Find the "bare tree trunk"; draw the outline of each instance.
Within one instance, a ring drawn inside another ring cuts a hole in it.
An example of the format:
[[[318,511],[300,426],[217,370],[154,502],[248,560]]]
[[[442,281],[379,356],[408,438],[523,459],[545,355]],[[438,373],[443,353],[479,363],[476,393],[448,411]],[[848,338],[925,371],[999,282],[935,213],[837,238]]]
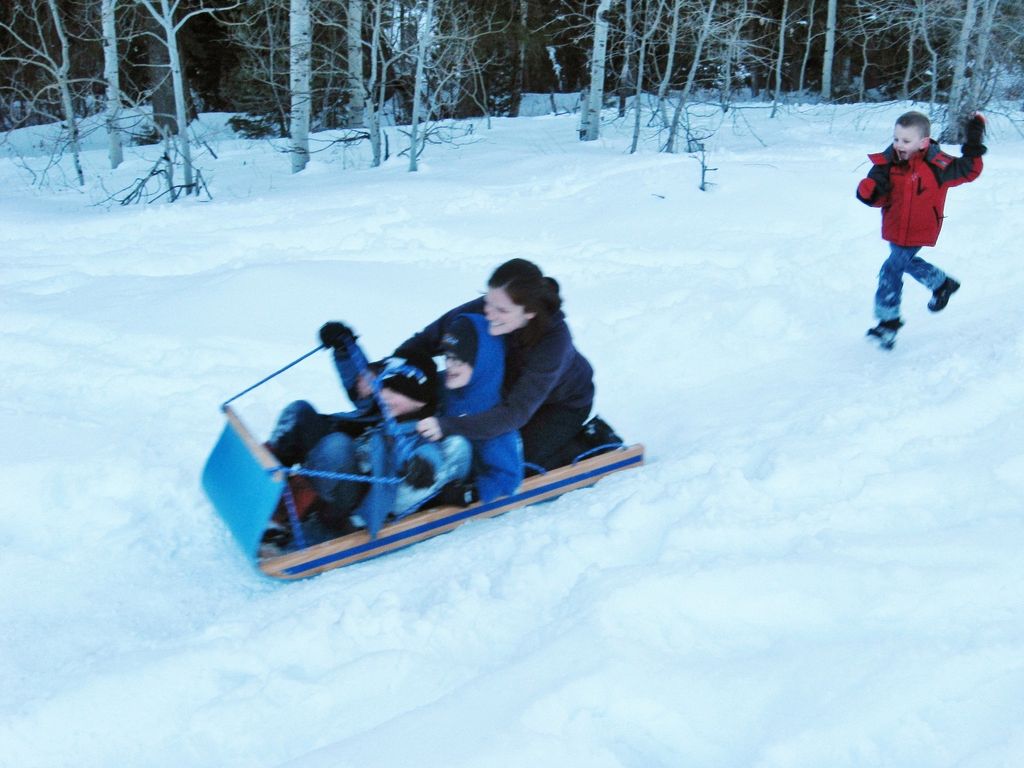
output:
[[[630,94],[632,82],[632,76],[631,65],[636,45],[636,39],[633,16],[633,8],[634,0],[624,0],[625,10],[624,18],[625,26],[625,33],[624,48],[618,86],[618,114],[620,118],[625,116],[627,99]]]
[[[748,0],[744,0],[738,12],[734,12],[730,28],[731,29],[727,43],[725,47],[723,69],[721,79],[723,92],[720,100],[723,112],[727,111],[731,102],[733,67],[734,63],[738,58],[737,51],[740,43],[742,27],[748,18]]]
[[[672,14],[665,68],[662,79],[659,85],[657,110],[662,117],[662,124],[667,126],[669,122],[667,112],[667,98],[673,69],[678,37],[682,0],[673,0]]]
[[[930,76],[929,112],[934,112],[937,100],[939,65],[939,59],[938,52],[932,44],[928,26],[927,7],[927,0],[914,0],[918,14],[919,28],[922,39],[929,54],[930,62]]]
[[[837,13],[837,0],[828,0],[825,43],[822,67],[822,80],[821,95],[824,100],[832,100],[832,74],[835,51],[835,40]]]
[[[70,64],[70,47],[63,21],[57,7],[57,0],[47,0],[49,9],[53,19],[54,29],[60,43],[61,55],[56,74],[56,78],[69,139],[69,146],[71,151],[78,184],[84,187],[84,176],[81,165],[80,153],[80,141],[78,125],[75,115],[69,80]]]
[[[966,82],[968,53],[972,33],[977,19],[977,8],[974,0],[967,0],[966,8],[953,58],[953,73],[946,114],[946,123],[939,140],[948,143],[957,143],[961,138],[961,125],[970,110],[966,105],[965,95],[968,91]]]
[[[636,153],[638,145],[640,132],[643,101],[643,86],[646,58],[646,53],[650,38],[657,26],[657,21],[664,6],[663,0],[659,0],[657,10],[652,14],[650,6],[650,0],[644,0],[644,13],[643,32],[640,38],[634,96],[634,120],[633,135],[630,150],[630,154]]]
[[[989,72],[989,54],[995,17],[1001,0],[981,0],[981,19],[977,35],[977,49],[974,56],[973,73],[970,85],[968,100],[968,112],[980,109],[984,106],[983,87],[986,81],[984,74]]]
[[[365,98],[366,90],[364,82],[362,33],[363,21],[363,0],[348,0],[348,7],[346,33],[347,41],[346,91],[347,95],[344,123],[345,127],[360,127],[365,125],[366,117],[366,109]]]
[[[785,39],[788,8],[788,0],[783,0],[779,29],[778,48],[775,69],[775,85],[772,109],[769,117],[775,118],[781,94],[782,86],[782,76],[783,62],[785,50]]]
[[[704,45],[709,35],[717,0],[711,0],[706,10],[700,34],[694,52],[687,79],[674,112],[673,118],[665,151],[671,153],[675,152],[676,137],[681,117],[689,98],[700,63]]]
[[[309,160],[309,137],[311,106],[310,70],[311,66],[311,24],[309,0],[290,0],[289,28],[290,60],[290,95],[291,99],[289,127],[291,163],[292,173],[298,173],[305,169]]]
[[[376,0],[373,9],[373,13],[370,55],[370,71],[367,88],[370,98],[370,104],[367,114],[367,126],[370,138],[372,158],[371,163],[372,167],[378,167],[382,164],[381,141],[381,113],[384,107],[386,72],[380,73],[384,66],[381,45],[383,18],[383,0]]]
[[[119,59],[117,45],[116,22],[115,14],[117,0],[101,0],[101,14],[104,60],[104,78],[106,87],[105,110],[105,124],[108,140],[108,157],[111,169],[116,169],[123,161],[123,151],[122,132],[119,125],[120,112],[122,107],[119,73]]]
[[[513,117],[518,117],[520,112],[524,87],[528,45],[529,17],[529,0],[519,0],[518,8],[519,14],[519,41],[516,67],[510,101],[509,114]]]
[[[174,93],[169,66],[169,56],[165,38],[162,33],[163,28],[157,17],[158,11],[153,7],[151,14],[152,29],[145,36],[148,59],[147,64],[149,72],[148,84],[153,126],[161,138],[177,132],[177,126],[175,116]]]
[[[609,27],[607,15],[612,0],[600,0],[595,16],[590,78],[590,89],[584,112],[580,139],[587,141],[598,140],[600,133],[600,120],[604,97],[605,62]]]
[[[175,107],[177,126],[177,138],[178,150],[182,157],[184,183],[187,193],[193,192],[194,178],[188,133],[187,104],[185,94],[183,72],[177,41],[177,28],[174,24],[173,15],[168,5],[168,0],[160,0],[170,69],[175,98]]]
[[[815,0],[809,0],[807,37],[805,43],[804,52],[799,73],[798,86],[798,90],[802,95],[805,88],[805,84],[806,70],[813,44],[814,39],[814,35],[813,31],[814,27]]]
[[[410,149],[409,172],[416,172],[418,168],[419,140],[419,128],[423,107],[424,96],[426,88],[425,78],[426,60],[433,35],[434,0],[427,0],[426,10],[418,25],[418,37],[417,56],[413,94],[412,117],[410,132]]]
[[[902,100],[906,100],[910,98],[910,81],[914,73],[915,63],[915,59],[914,50],[917,39],[917,24],[916,19],[909,26],[909,39],[907,47],[907,61],[902,82],[900,94]]]

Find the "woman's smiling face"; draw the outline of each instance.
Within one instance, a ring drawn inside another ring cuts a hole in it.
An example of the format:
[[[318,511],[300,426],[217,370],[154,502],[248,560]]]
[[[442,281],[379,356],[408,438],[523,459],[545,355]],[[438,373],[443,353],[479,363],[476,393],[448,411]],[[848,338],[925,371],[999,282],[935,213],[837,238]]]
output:
[[[524,327],[535,317],[536,313],[532,312],[526,312],[524,307],[515,303],[506,291],[501,287],[489,289],[484,299],[484,315],[488,324],[488,331],[491,336],[499,336],[507,334]]]

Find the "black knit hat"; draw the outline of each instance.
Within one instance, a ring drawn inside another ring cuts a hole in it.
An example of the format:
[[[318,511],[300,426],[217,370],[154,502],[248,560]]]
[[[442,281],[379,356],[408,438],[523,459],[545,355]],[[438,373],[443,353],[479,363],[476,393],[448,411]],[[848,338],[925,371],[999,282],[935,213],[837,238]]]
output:
[[[477,330],[470,319],[464,316],[459,316],[451,324],[442,339],[441,346],[445,353],[471,365],[475,364],[478,346]]]
[[[404,358],[394,357],[387,359],[385,367],[378,376],[380,385],[430,406],[436,405],[438,393],[437,374],[436,366],[432,358],[411,355]]]

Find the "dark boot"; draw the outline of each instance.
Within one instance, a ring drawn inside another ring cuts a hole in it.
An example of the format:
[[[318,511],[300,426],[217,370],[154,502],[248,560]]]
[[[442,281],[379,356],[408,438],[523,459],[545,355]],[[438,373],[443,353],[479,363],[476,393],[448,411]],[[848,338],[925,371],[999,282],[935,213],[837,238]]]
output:
[[[878,342],[881,347],[885,349],[892,349],[895,343],[896,335],[899,329],[904,324],[900,318],[891,320],[881,321],[874,327],[867,331],[867,336]]]
[[[960,288],[960,283],[948,276],[941,285],[934,291],[931,299],[929,300],[928,307],[932,312],[936,312],[940,311],[946,307],[952,294]]]

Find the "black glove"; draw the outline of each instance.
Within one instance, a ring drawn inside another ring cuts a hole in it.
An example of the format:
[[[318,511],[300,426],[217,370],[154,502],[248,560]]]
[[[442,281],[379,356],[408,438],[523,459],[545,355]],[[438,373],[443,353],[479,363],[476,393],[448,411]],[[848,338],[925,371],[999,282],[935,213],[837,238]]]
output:
[[[434,469],[431,463],[427,460],[420,456],[414,456],[406,466],[404,476],[404,481],[414,488],[419,489],[428,488],[434,483],[435,477]]]
[[[983,116],[979,113],[974,113],[965,123],[966,144],[980,144],[983,142],[986,126],[986,122]]]
[[[975,113],[965,121],[964,129],[965,137],[965,142],[962,146],[961,150],[963,156],[970,157],[979,157],[985,154],[987,150],[983,143],[986,127],[986,122],[984,117],[979,113]]]
[[[324,324],[319,331],[319,337],[324,346],[331,348],[345,350],[350,344],[354,344],[357,337],[350,328],[341,322],[332,321]]]

